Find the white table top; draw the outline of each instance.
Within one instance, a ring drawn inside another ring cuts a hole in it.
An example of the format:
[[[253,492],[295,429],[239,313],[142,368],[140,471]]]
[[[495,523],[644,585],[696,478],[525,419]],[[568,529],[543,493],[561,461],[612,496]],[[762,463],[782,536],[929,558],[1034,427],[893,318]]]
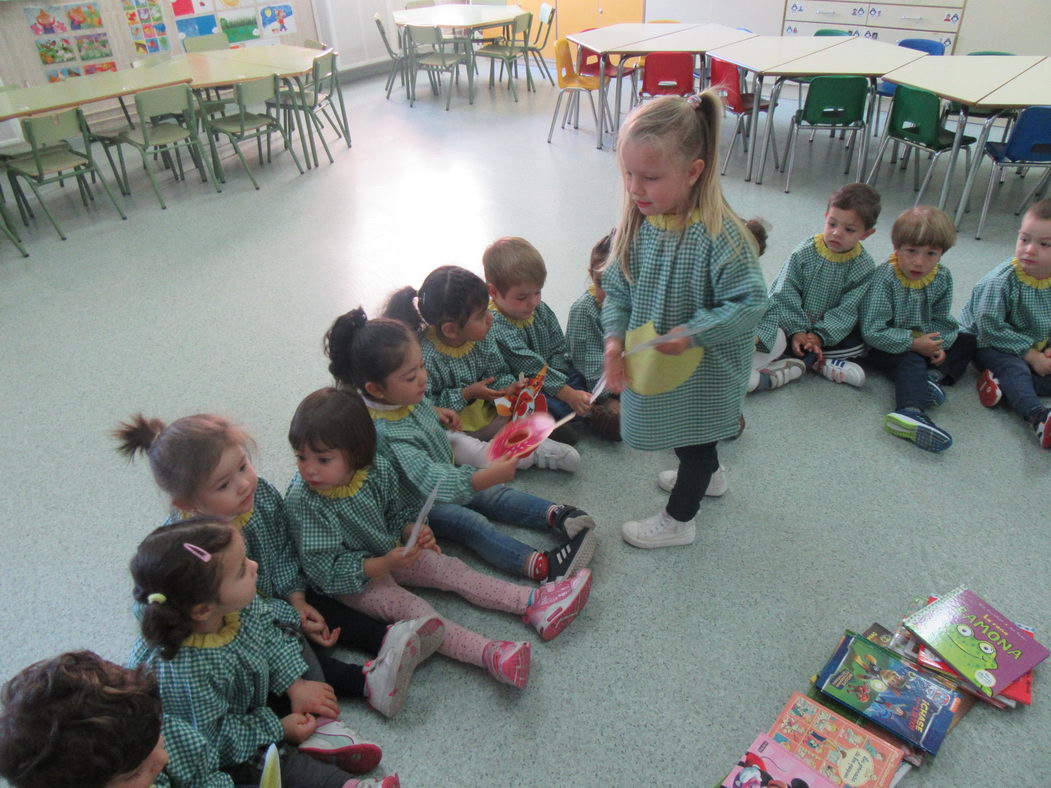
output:
[[[981,105],[993,107],[1021,107],[1041,105],[1051,105],[1051,58],[1046,58],[1020,74],[1007,83],[983,98],[980,102]]]
[[[686,52],[699,54],[736,42],[755,37],[755,34],[718,24],[711,23],[672,32],[635,42],[615,51],[627,55],[663,52]],[[663,27],[674,27],[668,24]]]
[[[628,23],[621,23],[583,32],[568,34],[564,37],[577,44],[600,54],[619,53],[634,44],[699,26],[694,24]]]
[[[920,51],[858,37],[851,37],[841,45],[815,52],[780,65],[765,73],[798,76],[841,75],[859,75],[869,77],[878,77],[928,55]]]
[[[708,53],[712,56],[735,64],[756,73],[771,74],[781,65],[820,51],[845,44],[852,39],[844,36],[799,37],[756,36],[726,46],[715,48]]]
[[[930,91],[944,98],[951,99],[967,105],[977,105],[986,97],[1044,59],[1043,56],[943,56],[921,58],[884,75],[884,80]]]
[[[498,6],[494,5],[476,5],[446,4],[392,12],[396,24],[400,26],[409,25],[448,28],[480,28],[509,24],[517,16],[526,12],[517,5]]]

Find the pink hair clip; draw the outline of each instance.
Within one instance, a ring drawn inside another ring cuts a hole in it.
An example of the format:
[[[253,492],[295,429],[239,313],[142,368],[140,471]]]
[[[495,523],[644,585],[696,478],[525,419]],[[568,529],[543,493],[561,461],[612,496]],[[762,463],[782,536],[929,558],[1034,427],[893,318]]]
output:
[[[189,552],[201,561],[206,563],[211,560],[212,556],[209,552],[198,546],[190,543],[183,543],[183,547]]]

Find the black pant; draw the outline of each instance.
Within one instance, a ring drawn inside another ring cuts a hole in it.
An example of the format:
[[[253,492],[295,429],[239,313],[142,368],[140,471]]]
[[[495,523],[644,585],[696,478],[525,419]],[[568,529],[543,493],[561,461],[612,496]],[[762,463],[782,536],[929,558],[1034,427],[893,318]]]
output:
[[[306,601],[321,613],[330,629],[341,628],[337,645],[365,652],[372,656],[377,655],[388,628],[386,624],[350,608],[338,601],[308,590],[306,594]],[[324,654],[321,648],[311,643],[311,647],[315,653],[321,666],[326,682],[332,685],[337,695],[343,697],[364,697],[364,675],[360,665],[346,663]]]
[[[705,444],[674,448],[679,461],[679,465],[676,483],[670,495],[666,510],[671,517],[681,522],[693,519],[696,514],[713,474],[719,466],[715,442]]]
[[[912,350],[899,354],[890,354],[871,347],[864,363],[893,377],[895,384],[895,410],[900,411],[906,408],[925,410],[928,399],[927,372],[929,368],[940,371],[943,376],[941,383],[951,385],[964,374],[975,353],[976,337],[968,332],[960,332],[956,340],[946,351],[946,358],[940,366],[932,367],[927,358]]]

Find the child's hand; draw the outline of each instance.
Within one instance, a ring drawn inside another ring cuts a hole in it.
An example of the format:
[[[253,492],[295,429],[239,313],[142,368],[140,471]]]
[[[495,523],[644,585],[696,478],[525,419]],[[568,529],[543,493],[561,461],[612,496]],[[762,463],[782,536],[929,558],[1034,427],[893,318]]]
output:
[[[457,412],[447,408],[443,408],[435,406],[434,409],[442,426],[448,430],[457,431],[461,430],[461,423],[460,418]]]
[[[586,416],[591,407],[591,396],[590,392],[577,390],[565,384],[558,393],[558,398],[570,406],[577,415],[582,416]]]
[[[298,714],[294,713],[281,718],[281,723],[284,730],[284,736],[285,740],[292,744],[300,744],[313,734],[317,726],[316,720],[311,714]]]
[[[396,546],[383,557],[384,562],[389,572],[406,569],[412,566],[418,558],[422,548],[418,543],[408,550],[402,545]],[[412,530],[410,526],[407,530]]]
[[[931,365],[936,366],[940,366],[946,359],[946,353],[943,349],[939,348],[929,359]]]
[[[299,613],[301,630],[306,637],[313,642],[323,647],[330,647],[337,642],[341,629],[329,630],[324,618],[318,610],[306,602],[304,592],[295,592],[289,596],[288,600]]]
[[[804,347],[808,340],[808,336],[807,332],[798,332],[791,335],[790,340],[790,346],[793,354],[798,357],[802,357],[804,354]]]
[[[505,395],[503,392],[490,388],[488,384],[492,383],[496,377],[489,377],[465,387],[462,391],[463,397],[468,401],[476,399],[480,399],[488,401],[492,401]]]
[[[1051,374],[1051,357],[1049,357],[1043,352],[1032,349],[1026,352],[1024,357],[1026,361],[1035,374],[1042,377]]]
[[[440,554],[442,553],[441,549],[437,542],[433,531],[426,522],[421,527],[417,540],[417,546],[425,550],[431,550]]]
[[[676,356],[681,354],[691,347],[692,342],[690,337],[681,337],[681,338],[664,342],[655,346],[656,350],[663,354]],[[679,331],[688,328],[683,325],[674,328],[673,331]]]
[[[526,386],[528,382],[524,379],[519,379],[508,386],[500,393],[504,396],[511,399],[518,395]]]
[[[812,352],[817,356],[817,360],[819,364],[823,362],[824,358],[823,349],[823,341],[820,336],[812,332],[807,332],[802,347],[805,352]]]
[[[622,393],[628,381],[623,354],[623,342],[618,339],[611,338],[606,341],[604,356],[604,370],[607,378],[606,389],[613,394]]]
[[[472,486],[477,492],[499,484],[510,482],[514,478],[520,456],[513,453],[511,456],[493,460],[487,468],[476,471],[472,476]]]
[[[934,354],[938,351],[940,351],[944,341],[938,332],[932,332],[920,336],[913,339],[911,346],[912,350],[928,358],[933,359]]]
[[[334,690],[329,684],[300,678],[293,682],[287,690],[287,694],[290,700],[293,713],[304,714],[311,714],[334,718],[338,718],[340,713]]]

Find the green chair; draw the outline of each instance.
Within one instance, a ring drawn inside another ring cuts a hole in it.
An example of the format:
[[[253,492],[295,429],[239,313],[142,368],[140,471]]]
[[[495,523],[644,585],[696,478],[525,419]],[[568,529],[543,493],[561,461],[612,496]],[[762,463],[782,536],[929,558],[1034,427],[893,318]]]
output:
[[[933,154],[931,163],[921,185],[919,181],[919,155],[915,156],[914,190],[918,193],[914,204],[919,204],[924,191],[930,180],[939,156],[953,147],[955,133],[944,128],[941,123],[940,102],[938,96],[933,93],[903,85],[897,85],[889,118],[878,149],[873,167],[866,180],[867,183],[874,184],[880,169],[882,158],[889,143],[893,142]],[[962,135],[960,147],[964,148],[967,162],[965,172],[970,168],[970,147],[976,140],[973,136]]]
[[[20,238],[14,228],[14,224],[8,214],[3,201],[0,198],[0,229],[19,250],[23,257],[29,257],[28,253],[22,244]]]
[[[813,37],[837,37],[850,36],[849,31],[838,29],[819,29],[813,33]],[[798,84],[798,102],[801,107],[803,104],[803,85],[809,85],[814,77],[797,77],[787,80]]]
[[[256,139],[260,158],[262,162],[262,136],[266,137],[268,163],[271,156],[271,135],[276,129],[281,135],[285,146],[302,175],[304,171],[290,143],[287,131],[278,119],[270,115],[250,111],[250,107],[267,106],[268,102],[276,101],[279,94],[279,78],[275,76],[234,84],[234,97],[236,105],[236,112],[218,119],[207,116],[203,118],[212,154],[214,172],[220,182],[225,182],[225,173],[218,155],[216,140],[220,134],[227,137],[256,190],[260,188],[249,168],[239,144],[248,139]]]
[[[542,51],[547,45],[554,24],[556,9],[547,3],[541,3],[538,13],[539,23],[533,42],[529,44],[528,49],[534,60],[548,79],[554,86],[554,79],[546,64]]]
[[[393,48],[390,43],[380,13],[375,13],[374,19],[386,50],[391,62],[391,67],[385,87],[387,99],[389,99],[393,88],[395,77],[399,76],[402,84],[408,91],[408,82],[406,78],[407,58],[403,53]]]
[[[28,226],[28,203],[19,185],[18,177],[29,185],[62,240],[66,240],[66,236],[43,200],[39,190],[41,186],[75,177],[85,208],[94,197],[85,177],[88,173],[96,175],[121,218],[127,218],[105,181],[92,156],[89,131],[82,112],[79,108],[25,118],[21,120],[22,132],[31,149],[28,155],[6,162],[9,180],[24,223]],[[82,140],[83,152],[63,144],[78,137]]]
[[[289,86],[280,90],[276,100],[267,102],[267,108],[281,111],[284,115],[284,124],[287,129],[293,128],[292,116],[303,109],[309,121],[317,132],[330,163],[335,163],[323,134],[323,126],[319,116],[323,116],[333,127],[340,138],[344,138],[350,148],[349,128],[344,125],[345,113],[336,67],[336,52],[329,51],[313,59],[311,72],[305,83],[296,87]],[[319,165],[312,130],[307,128],[315,167]]]
[[[414,105],[418,72],[423,69],[431,79],[432,93],[439,95],[441,73],[450,74],[450,84],[454,75],[458,78],[460,65],[465,65],[468,78],[469,103],[473,105],[474,91],[474,74],[470,51],[447,51],[446,47],[456,45],[444,39],[440,27],[407,26],[405,33],[407,48],[409,52],[409,69],[411,74],[409,90],[410,96],[410,107]],[[449,111],[452,89],[451,83],[447,94],[446,111]]]
[[[812,79],[803,107],[795,113],[791,121],[785,166],[787,170],[785,193],[789,192],[797,141],[801,128],[851,131],[851,138],[847,148],[845,173],[849,171],[850,159],[856,143],[858,132],[862,131],[862,144],[858,159],[856,181],[862,177],[867,150],[866,120],[866,101],[868,93],[868,80],[861,76],[819,76]]]
[[[183,40],[183,48],[186,53],[195,53],[222,50],[229,48],[229,39],[225,33],[220,32],[207,35],[188,37]]]
[[[139,128],[125,131],[118,136],[118,149],[124,186],[129,186],[122,147],[127,144],[140,152],[143,165],[162,209],[167,208],[148,162],[148,154],[174,154],[178,172],[172,167],[176,180],[186,180],[179,152],[180,148],[187,148],[198,169],[203,183],[207,182],[210,172],[197,131],[195,101],[191,89],[183,84],[136,93],[135,102],[140,122]],[[181,122],[157,122],[155,118],[179,116]],[[213,177],[213,184],[217,192],[221,191],[218,180]]]
[[[498,59],[507,70],[509,88],[517,104],[518,100],[514,77],[514,67],[519,57],[523,60],[527,78],[527,89],[535,92],[529,61],[529,38],[532,22],[532,14],[527,12],[516,16],[512,23],[509,37],[505,42],[486,45],[474,53],[475,58],[490,58],[489,88],[493,88],[495,84],[495,64]]]
[[[0,164],[6,161],[24,156],[30,153],[31,149],[28,144],[22,142],[0,148]],[[0,85],[0,93],[18,89],[18,85]],[[61,141],[61,147],[69,147],[67,142]],[[2,189],[0,189],[0,198],[2,198]]]

